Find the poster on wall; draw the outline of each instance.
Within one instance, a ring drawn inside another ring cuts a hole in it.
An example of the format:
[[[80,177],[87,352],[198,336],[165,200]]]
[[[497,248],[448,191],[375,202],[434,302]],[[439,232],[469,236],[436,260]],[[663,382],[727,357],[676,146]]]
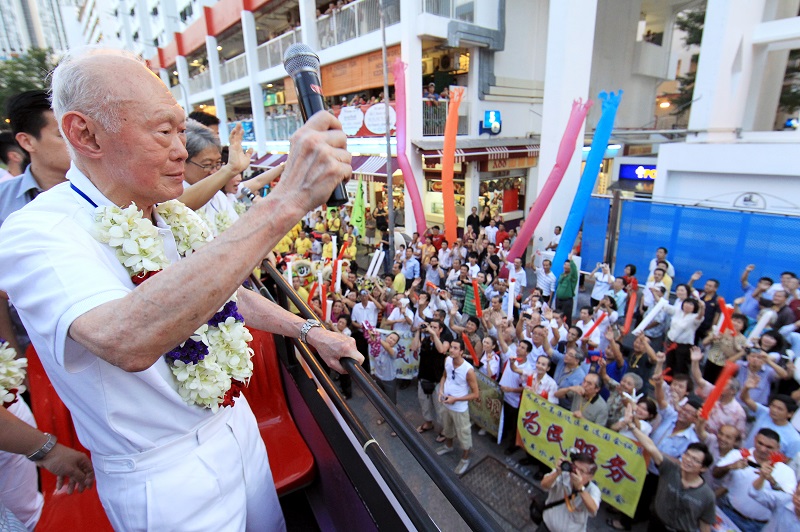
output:
[[[338,118],[346,135],[351,136],[355,136],[364,123],[364,113],[361,108],[356,106],[352,107],[342,107],[339,114]]]
[[[368,108],[364,116],[364,123],[366,127],[371,133],[378,134],[385,134],[386,130],[386,122],[385,111],[386,107],[384,103],[379,103],[373,105]],[[390,118],[390,126],[391,130],[395,130],[396,118],[396,113],[394,108],[390,106],[389,108]]]

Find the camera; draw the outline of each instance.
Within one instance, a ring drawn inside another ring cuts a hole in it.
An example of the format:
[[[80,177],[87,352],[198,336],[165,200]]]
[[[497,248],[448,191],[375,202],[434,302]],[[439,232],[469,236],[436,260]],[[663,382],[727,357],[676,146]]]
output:
[[[572,462],[568,461],[565,461],[560,464],[560,468],[562,472],[566,472],[571,473],[573,470],[573,466]]]

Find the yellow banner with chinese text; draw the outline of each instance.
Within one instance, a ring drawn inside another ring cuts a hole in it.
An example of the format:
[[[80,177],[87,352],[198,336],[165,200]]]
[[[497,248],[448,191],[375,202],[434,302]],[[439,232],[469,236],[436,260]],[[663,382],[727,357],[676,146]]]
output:
[[[469,402],[469,409],[471,421],[497,438],[498,435],[503,403],[503,393],[497,383],[481,372],[475,370],[480,394],[478,399]]]
[[[526,451],[535,458],[554,467],[559,457],[567,456],[571,448],[593,455],[598,467],[594,480],[601,490],[603,500],[629,516],[634,515],[646,474],[646,462],[641,447],[632,440],[597,424],[575,417],[572,413],[526,389],[523,394],[518,421],[518,430]]]

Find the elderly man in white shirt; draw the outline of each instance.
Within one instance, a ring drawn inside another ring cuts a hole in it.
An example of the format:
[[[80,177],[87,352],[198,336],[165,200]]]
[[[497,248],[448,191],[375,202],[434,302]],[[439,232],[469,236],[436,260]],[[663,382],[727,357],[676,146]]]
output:
[[[184,144],[185,114],[165,85],[133,53],[94,49],[64,56],[52,79],[54,112],[73,159],[68,182],[53,188],[10,217],[0,230],[0,286],[15,304],[54,387],[70,410],[81,443],[92,452],[99,495],[112,525],[118,530],[208,530],[283,529],[284,524],[264,446],[254,416],[243,396],[221,404],[205,403],[180,387],[178,363],[164,354],[177,352],[190,356],[189,337],[216,315],[236,292],[239,313],[253,327],[309,341],[332,368],[342,371],[339,359],[346,355],[360,360],[352,340],[305,321],[239,286],[274,245],[308,211],[325,201],[333,188],[351,173],[345,138],[336,119],[324,112],[316,115],[296,134],[280,188],[255,205],[221,236],[188,255],[202,233],[189,213],[169,217],[160,205],[182,194],[187,153]],[[136,229],[155,236],[144,238],[132,233],[125,240],[127,253],[137,250],[150,258],[143,280],[118,258],[118,249],[100,240],[98,216],[119,209],[136,221]],[[183,364],[191,372],[203,359]]]

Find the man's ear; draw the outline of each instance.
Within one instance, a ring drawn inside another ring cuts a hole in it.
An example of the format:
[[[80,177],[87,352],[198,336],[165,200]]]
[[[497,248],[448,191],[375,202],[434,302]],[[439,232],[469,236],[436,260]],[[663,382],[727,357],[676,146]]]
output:
[[[33,135],[25,132],[18,132],[15,136],[15,138],[20,147],[29,153],[35,152],[36,150],[34,142],[36,139]],[[12,150],[9,155],[16,152]]]
[[[90,158],[99,158],[102,152],[101,148],[97,141],[96,134],[96,124],[91,120],[81,113],[72,111],[65,114],[62,118],[62,126],[63,134],[68,143],[79,153]]]
[[[8,151],[7,157],[10,163],[14,163],[18,164],[22,163],[25,159],[25,155],[16,149],[12,149]]]

